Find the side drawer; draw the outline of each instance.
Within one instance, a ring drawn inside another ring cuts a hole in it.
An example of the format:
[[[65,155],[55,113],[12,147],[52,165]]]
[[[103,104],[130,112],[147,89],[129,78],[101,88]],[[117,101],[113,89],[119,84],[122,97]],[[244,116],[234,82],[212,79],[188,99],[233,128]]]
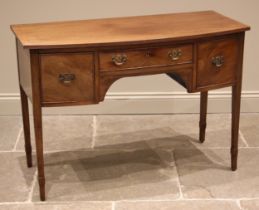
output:
[[[193,49],[192,44],[188,44],[184,45],[181,45],[165,47],[156,47],[143,49],[125,50],[110,51],[104,52],[99,53],[99,63],[101,71],[112,71],[129,69],[136,68],[167,66],[175,65],[192,63],[193,55]]]
[[[58,53],[56,54],[42,54],[40,57],[41,77],[42,97],[43,103],[73,103],[77,102],[90,103],[94,100],[94,75],[93,54],[89,53]]]
[[[235,81],[238,61],[239,51],[240,47],[238,38],[232,37],[234,38],[229,38],[225,39],[209,41],[202,42],[198,44],[198,58],[197,75],[196,86],[197,84],[197,89],[210,86],[215,86],[231,84]]]

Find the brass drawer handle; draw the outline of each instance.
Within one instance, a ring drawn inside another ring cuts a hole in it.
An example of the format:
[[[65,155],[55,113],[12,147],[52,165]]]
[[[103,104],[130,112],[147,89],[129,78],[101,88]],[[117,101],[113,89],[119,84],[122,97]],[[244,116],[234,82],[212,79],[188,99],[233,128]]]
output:
[[[60,74],[59,77],[59,81],[65,84],[70,84],[74,79],[75,81],[75,75],[73,74]]]
[[[120,66],[126,63],[127,61],[127,56],[124,54],[116,54],[118,55],[113,55],[112,58],[113,63],[117,66]]]
[[[222,67],[224,63],[224,56],[216,56],[212,58],[212,64],[218,68]]]
[[[173,61],[179,60],[182,55],[182,53],[181,49],[173,49],[169,51],[168,55],[171,59]]]

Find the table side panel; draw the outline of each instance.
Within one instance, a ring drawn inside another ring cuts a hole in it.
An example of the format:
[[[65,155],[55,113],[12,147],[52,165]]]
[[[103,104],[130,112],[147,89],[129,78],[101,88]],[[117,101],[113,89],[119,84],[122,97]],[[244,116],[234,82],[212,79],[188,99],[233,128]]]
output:
[[[18,69],[19,82],[27,96],[32,102],[32,83],[31,78],[32,80],[31,71],[30,52],[30,50],[26,49],[24,49],[19,41],[20,40],[16,40],[17,55]]]

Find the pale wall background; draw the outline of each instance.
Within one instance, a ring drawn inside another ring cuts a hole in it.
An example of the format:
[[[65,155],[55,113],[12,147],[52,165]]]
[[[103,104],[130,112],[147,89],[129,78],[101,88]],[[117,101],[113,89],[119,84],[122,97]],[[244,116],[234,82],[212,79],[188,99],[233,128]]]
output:
[[[246,38],[244,70],[242,112],[259,112],[259,59],[258,57],[259,47],[258,43],[259,39],[259,15],[258,11],[259,7],[259,0],[205,0],[132,0],[128,1],[118,0],[45,0],[41,1],[37,0],[0,0],[0,114],[4,115],[9,114],[20,114],[20,107],[18,85],[17,68],[14,37],[9,28],[9,24],[55,21],[99,18],[125,16],[145,15],[152,14],[207,10],[214,10],[250,25],[252,30],[247,33]],[[130,78],[125,78],[118,81],[112,86],[105,102],[99,105],[72,107],[74,108],[50,109],[46,109],[46,113],[151,113],[194,113],[198,111],[199,99],[199,95],[195,94],[188,95],[181,87],[164,75],[158,75],[154,76],[150,76]],[[209,112],[228,112],[230,109],[230,89],[228,88],[211,93],[210,97],[209,108]]]

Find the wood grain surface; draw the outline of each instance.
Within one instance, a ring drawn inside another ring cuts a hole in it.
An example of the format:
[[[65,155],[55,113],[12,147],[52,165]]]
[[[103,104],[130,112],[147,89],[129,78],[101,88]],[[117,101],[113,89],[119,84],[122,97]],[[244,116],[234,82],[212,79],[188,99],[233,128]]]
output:
[[[94,92],[93,59],[93,55],[90,53],[66,53],[62,54],[46,54],[40,56],[41,70],[42,97],[42,103],[51,103],[78,102],[91,103],[94,99]],[[73,81],[66,83],[60,81],[59,76],[66,74],[70,74],[75,77]]]
[[[229,84],[233,83],[236,79],[236,75],[240,46],[238,37],[234,37],[226,39],[218,40],[214,40],[210,41],[202,42],[198,44],[198,57],[197,82],[197,88],[204,87],[213,86],[219,84]],[[212,59],[217,56],[223,56],[224,60],[224,64],[220,67],[216,67],[216,66],[212,64]]]
[[[249,30],[249,26],[243,24],[217,13],[213,11],[204,11],[199,12],[153,15],[145,16],[116,18],[85,20],[61,22],[57,22],[34,24],[27,24],[13,25],[10,27],[25,48],[43,49],[44,48],[61,48],[83,46],[100,46],[111,45],[115,43],[119,44],[148,43],[153,43],[159,41],[169,41],[182,40],[209,36],[222,35]]]

